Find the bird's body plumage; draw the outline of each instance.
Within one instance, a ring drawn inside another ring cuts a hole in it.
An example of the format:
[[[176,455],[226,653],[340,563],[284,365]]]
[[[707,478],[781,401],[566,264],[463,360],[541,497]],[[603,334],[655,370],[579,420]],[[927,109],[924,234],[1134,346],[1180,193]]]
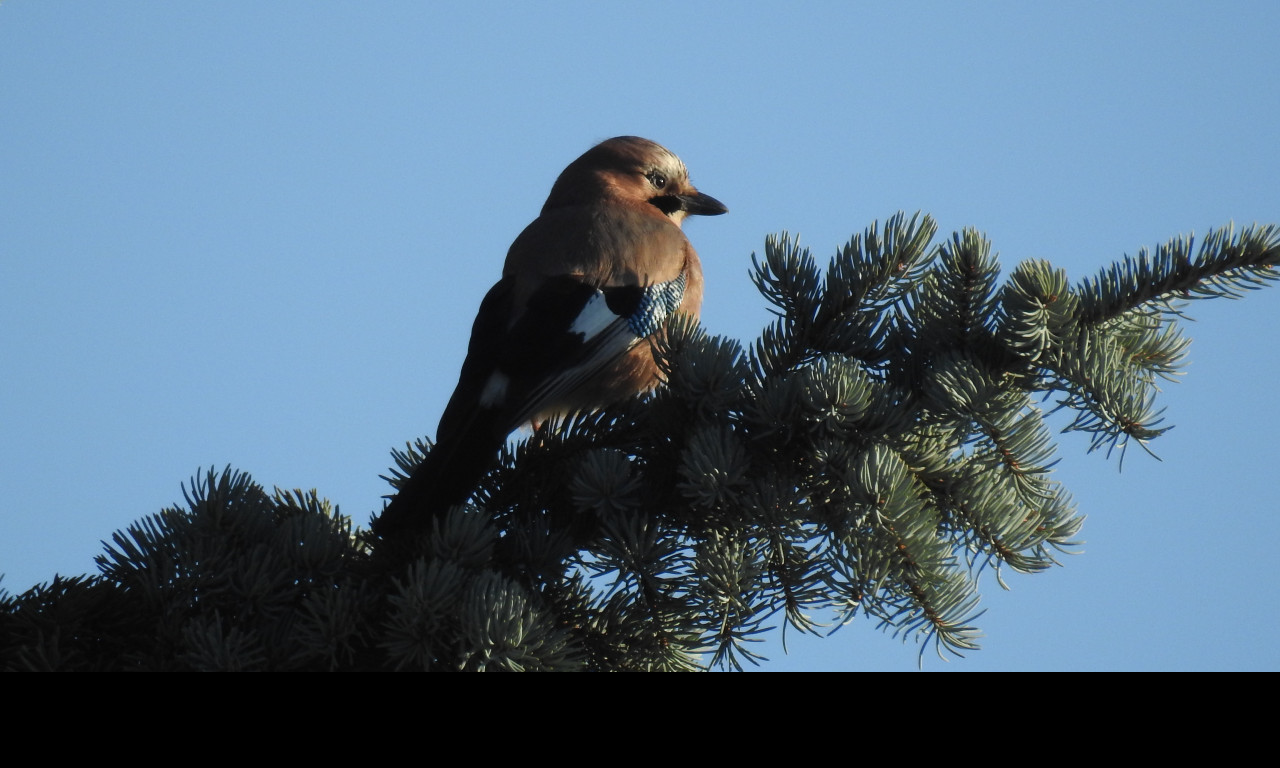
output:
[[[673,311],[697,316],[703,295],[703,276],[698,256],[680,228],[686,215],[724,213],[724,205],[692,188],[683,162],[659,144],[636,137],[619,137],[598,144],[568,166],[555,183],[540,214],[511,244],[500,280],[482,301],[457,387],[441,419],[434,447],[374,524],[381,535],[422,523],[450,506],[463,502],[492,465],[508,434],[521,425],[565,413],[602,407],[657,385],[659,373],[647,340]]]

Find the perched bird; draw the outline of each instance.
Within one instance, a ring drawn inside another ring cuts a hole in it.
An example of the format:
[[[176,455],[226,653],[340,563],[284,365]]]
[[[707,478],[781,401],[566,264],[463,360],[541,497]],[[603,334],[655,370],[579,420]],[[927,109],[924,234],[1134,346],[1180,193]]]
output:
[[[680,228],[686,216],[725,214],[726,206],[691,186],[686,167],[676,155],[653,141],[626,135],[601,142],[570,164],[556,180],[538,218],[526,227],[509,249],[501,280],[488,292],[479,309],[458,384],[440,420],[435,445],[373,524],[381,536],[420,524],[468,497],[481,477],[492,467],[508,435],[521,425],[565,413],[599,408],[656,386],[659,373],[646,339],[658,330],[667,316],[677,311],[697,316],[703,295],[703,276],[697,254]]]

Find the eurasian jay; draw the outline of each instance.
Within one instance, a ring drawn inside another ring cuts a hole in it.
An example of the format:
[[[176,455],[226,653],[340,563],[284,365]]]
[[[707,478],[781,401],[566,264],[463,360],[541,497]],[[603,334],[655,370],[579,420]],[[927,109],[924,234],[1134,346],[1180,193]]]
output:
[[[479,309],[458,384],[440,420],[435,445],[374,523],[374,530],[384,537],[407,526],[420,526],[449,507],[464,502],[493,464],[508,435],[519,426],[569,412],[597,409],[656,386],[659,373],[647,340],[673,312],[698,315],[703,293],[703,278],[699,258],[680,227],[687,215],[719,215],[728,210],[721,202],[694,189],[682,160],[661,145],[639,137],[622,136],[598,144],[569,165],[556,180],[538,218],[525,228],[509,249],[501,280],[488,292]]]

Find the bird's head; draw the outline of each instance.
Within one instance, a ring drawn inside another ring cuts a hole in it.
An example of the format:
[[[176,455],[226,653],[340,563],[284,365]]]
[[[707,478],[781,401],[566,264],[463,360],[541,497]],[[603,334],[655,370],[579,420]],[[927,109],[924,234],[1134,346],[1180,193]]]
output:
[[[654,206],[678,225],[689,215],[718,215],[727,212],[727,208],[715,198],[700,192],[690,183],[687,168],[677,156],[656,142],[633,136],[624,136],[606,140],[589,150],[569,165],[558,178],[543,208],[544,213],[560,207],[588,204],[609,199],[632,203],[643,202]]]

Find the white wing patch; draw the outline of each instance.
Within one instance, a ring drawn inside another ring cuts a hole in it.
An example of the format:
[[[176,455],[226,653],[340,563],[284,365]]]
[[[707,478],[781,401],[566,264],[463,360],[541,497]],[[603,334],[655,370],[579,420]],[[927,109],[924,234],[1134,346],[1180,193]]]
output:
[[[498,370],[491,374],[479,396],[479,406],[486,408],[493,408],[503,404],[507,397],[507,392],[510,378]]]
[[[597,290],[575,318],[568,332],[581,335],[584,342],[597,336],[620,318],[608,307],[604,293]]]

